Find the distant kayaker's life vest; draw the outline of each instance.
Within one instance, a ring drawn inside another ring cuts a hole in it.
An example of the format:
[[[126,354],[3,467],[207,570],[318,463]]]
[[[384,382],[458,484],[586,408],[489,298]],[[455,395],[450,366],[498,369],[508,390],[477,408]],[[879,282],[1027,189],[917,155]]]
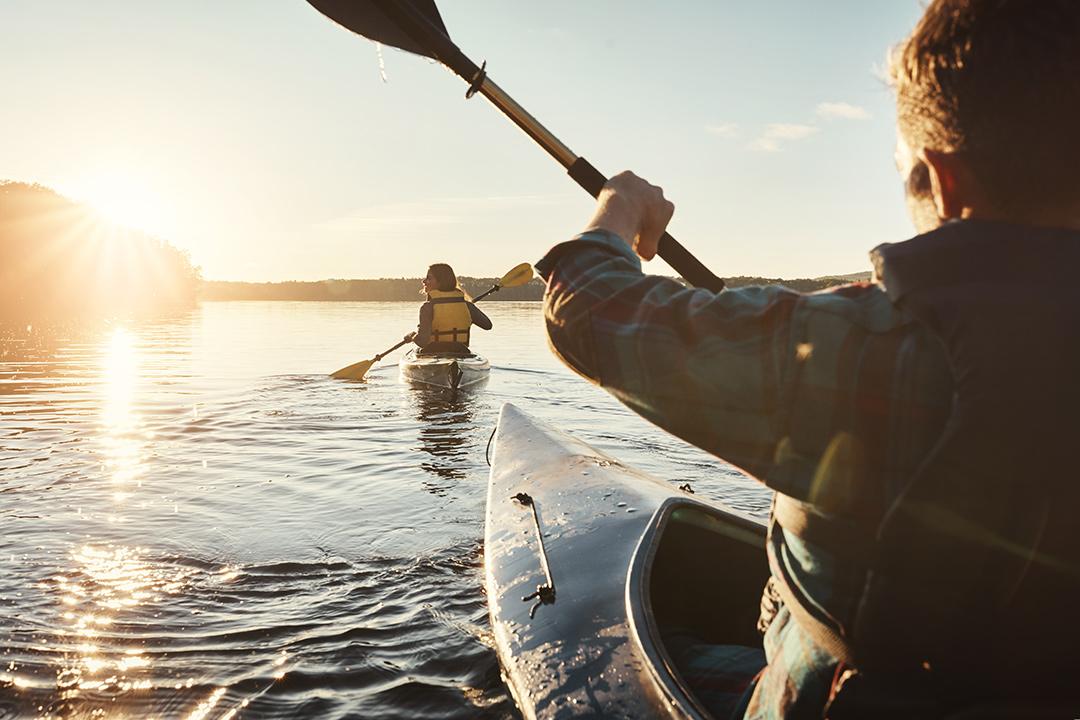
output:
[[[431,342],[448,342],[459,343],[467,346],[469,342],[472,319],[468,304],[461,289],[456,289],[449,291],[432,290],[428,292],[433,312],[431,332]]]
[[[880,246],[871,254],[890,301],[928,328],[944,347],[954,378],[953,408],[942,437],[875,530],[845,542],[835,526],[790,499],[778,497],[774,515],[779,527],[844,555],[861,555],[869,569],[853,627],[838,631],[820,621],[783,577],[776,579],[793,616],[826,649],[869,681],[920,675],[929,677],[936,697],[962,698],[1060,696],[1073,691],[1080,634],[1076,605],[1080,589],[1080,459],[1080,282],[1080,232],[968,220],[952,223],[906,242]]]

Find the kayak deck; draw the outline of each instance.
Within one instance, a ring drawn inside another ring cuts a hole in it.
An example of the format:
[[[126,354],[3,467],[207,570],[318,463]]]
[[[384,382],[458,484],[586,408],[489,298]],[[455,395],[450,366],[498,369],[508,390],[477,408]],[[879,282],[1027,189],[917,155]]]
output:
[[[768,574],[764,551],[764,527],[634,470],[543,423],[535,421],[511,405],[505,405],[495,434],[485,533],[486,586],[496,648],[513,694],[525,717],[566,717],[597,714],[616,717],[707,717],[664,649],[663,634],[668,627],[689,630],[707,642],[761,646],[755,627],[762,587]],[[523,600],[548,582],[545,560],[555,592]],[[531,498],[531,505],[516,498],[521,492]]]

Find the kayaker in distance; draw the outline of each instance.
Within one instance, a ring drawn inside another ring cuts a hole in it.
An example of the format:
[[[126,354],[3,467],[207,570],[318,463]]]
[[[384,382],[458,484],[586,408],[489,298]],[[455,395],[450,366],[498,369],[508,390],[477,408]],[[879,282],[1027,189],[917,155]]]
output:
[[[777,491],[767,545],[771,576],[762,600],[763,650],[691,642],[667,649],[683,674],[703,692],[715,717],[781,718],[828,717],[936,717],[974,703],[1076,699],[1080,636],[1074,608],[1080,589],[1080,526],[1073,518],[1080,496],[1074,452],[1080,394],[1080,288],[1074,276],[1080,256],[1080,3],[1075,0],[932,0],[912,33],[889,58],[898,119],[897,164],[918,236],[871,251],[877,280],[806,295],[775,286],[709,292],[641,272],[640,259],[650,260],[675,208],[659,188],[628,172],[610,179],[583,234],[554,248],[535,266],[547,283],[545,314],[551,344],[565,362],[652,422],[732,463]]]
[[[469,354],[470,328],[475,325],[485,330],[493,329],[492,322],[464,293],[451,266],[444,263],[431,264],[422,282],[422,291],[428,299],[420,308],[418,329],[411,338],[420,349],[422,354]]]

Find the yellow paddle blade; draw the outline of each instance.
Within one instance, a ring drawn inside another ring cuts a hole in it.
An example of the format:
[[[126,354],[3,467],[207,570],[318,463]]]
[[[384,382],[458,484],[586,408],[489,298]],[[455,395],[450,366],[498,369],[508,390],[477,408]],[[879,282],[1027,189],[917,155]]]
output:
[[[363,379],[366,373],[376,361],[373,359],[358,362],[333,372],[330,376],[335,379],[355,380],[359,380]]]
[[[521,263],[512,269],[501,278],[497,284],[501,287],[514,287],[526,284],[533,279],[534,272],[532,266],[528,263]]]

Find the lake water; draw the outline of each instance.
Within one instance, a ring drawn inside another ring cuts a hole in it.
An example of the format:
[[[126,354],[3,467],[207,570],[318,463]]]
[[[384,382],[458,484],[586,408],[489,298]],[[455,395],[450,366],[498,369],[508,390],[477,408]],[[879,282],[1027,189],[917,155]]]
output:
[[[331,380],[326,373],[386,349],[414,325],[418,303],[237,303],[207,303],[180,318],[86,330],[67,338],[20,334],[0,345],[0,717],[164,718],[516,718],[492,648],[483,585],[483,529],[487,474],[485,450],[501,405],[511,401],[628,463],[757,516],[765,515],[769,493],[721,463],[646,423],[561,365],[546,346],[539,303],[487,303],[496,330],[475,333],[473,346],[492,361],[491,378],[483,388],[456,396],[401,384],[392,355],[360,384]]]

